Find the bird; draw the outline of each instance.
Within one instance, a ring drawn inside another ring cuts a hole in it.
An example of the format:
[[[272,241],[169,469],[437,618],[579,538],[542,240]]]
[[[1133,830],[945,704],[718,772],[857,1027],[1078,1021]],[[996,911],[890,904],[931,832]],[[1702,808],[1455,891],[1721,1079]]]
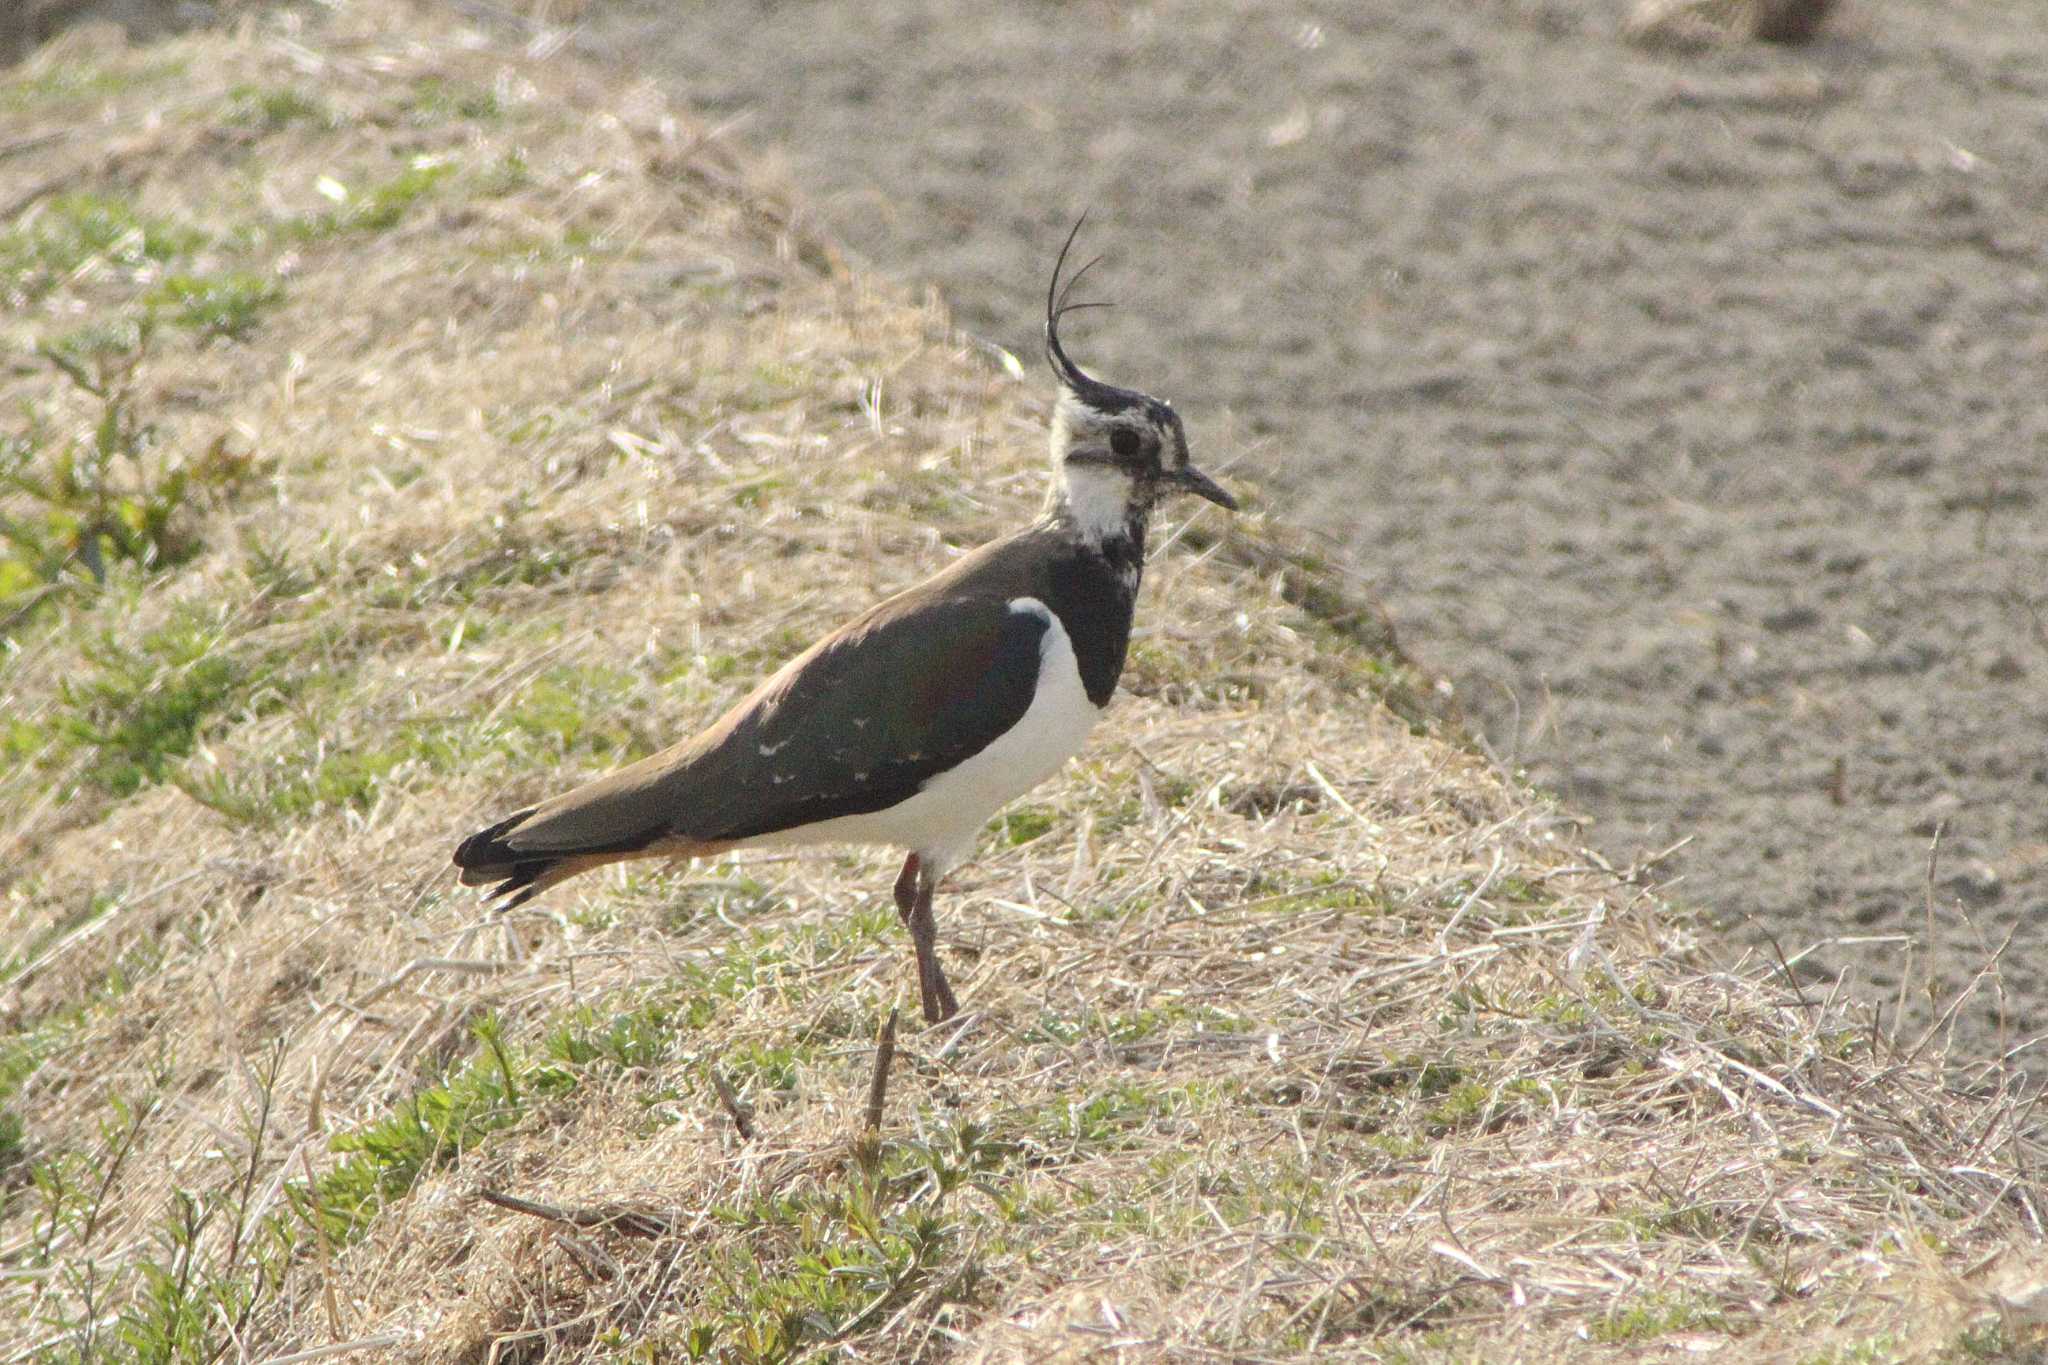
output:
[[[1234,513],[1239,504],[1221,485],[1191,464],[1182,420],[1169,402],[1092,378],[1069,357],[1059,335],[1064,316],[1104,304],[1069,302],[1074,287],[1101,256],[1060,282],[1085,213],[1062,244],[1046,294],[1043,346],[1058,386],[1049,424],[1051,478],[1040,517],[1022,529],[980,546],[922,582],[888,597],[789,660],[705,729],[671,747],[496,821],[461,841],[452,855],[461,884],[486,887],[502,909],[516,906],[576,875],[626,859],[707,857],[742,848],[848,844],[892,846],[906,854],[892,894],[914,948],[922,1014],[929,1024],[951,1018],[960,1008],[938,959],[932,901],[939,880],[970,857],[981,828],[1006,804],[1048,778],[1079,751],[1110,703],[1125,663],[1153,508],[1171,496],[1189,493]]]

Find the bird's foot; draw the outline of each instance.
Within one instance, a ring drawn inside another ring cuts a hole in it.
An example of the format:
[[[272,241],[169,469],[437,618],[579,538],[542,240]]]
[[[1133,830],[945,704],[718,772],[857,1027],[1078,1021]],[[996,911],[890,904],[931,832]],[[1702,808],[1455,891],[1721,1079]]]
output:
[[[923,1014],[927,1023],[939,1023],[959,1013],[958,1003],[936,958],[936,952],[928,954],[920,954],[920,985]]]

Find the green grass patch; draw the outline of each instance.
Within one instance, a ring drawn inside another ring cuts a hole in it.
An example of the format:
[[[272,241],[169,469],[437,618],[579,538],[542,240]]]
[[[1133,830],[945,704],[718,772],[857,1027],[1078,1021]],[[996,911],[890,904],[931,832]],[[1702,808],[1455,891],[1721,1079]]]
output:
[[[719,1063],[728,1080],[740,1088],[788,1094],[797,1093],[802,1070],[814,1059],[814,1049],[794,1041],[782,1043],[750,1042],[721,1056]]]
[[[1339,878],[1329,878],[1313,889],[1261,898],[1250,903],[1250,907],[1265,913],[1286,914],[1326,911],[1360,911],[1382,914],[1390,909],[1384,897],[1362,883]]]
[[[1629,1302],[1590,1324],[1590,1339],[1603,1344],[1618,1344],[1650,1340],[1678,1331],[1708,1331],[1734,1336],[1740,1336],[1749,1326],[1743,1320],[1732,1317],[1717,1307],[1684,1297],[1648,1295]]]
[[[1006,811],[1002,816],[1001,837],[1006,845],[1014,847],[1032,842],[1050,831],[1058,822],[1058,816],[1047,807],[1025,806]]]
[[[264,828],[340,810],[370,811],[391,779],[415,773],[444,774],[498,762],[523,770],[573,761],[589,767],[609,767],[649,751],[624,718],[635,715],[641,681],[629,672],[598,666],[561,665],[540,674],[487,728],[467,718],[430,715],[387,721],[376,729],[377,741],[351,746],[337,740],[342,720],[317,707],[301,718],[296,746],[277,746],[230,769],[178,775],[178,784],[189,795],[235,822]],[[200,703],[245,695],[250,685],[234,682],[231,658],[203,664],[185,712],[196,712]],[[313,677],[285,674],[284,660],[264,662],[265,706],[304,695]],[[190,751],[187,743],[158,745],[173,756]],[[158,763],[149,776],[158,781],[168,768]],[[333,696],[346,692],[330,678],[326,682]],[[153,716],[146,721],[162,730],[162,720]]]
[[[387,777],[403,766],[416,763],[437,774],[456,771],[463,753],[449,728],[440,722],[414,722],[399,726],[395,742],[373,749],[331,751],[317,739],[306,748],[238,772],[180,776],[175,780],[189,796],[237,823],[265,827],[337,810],[367,811],[373,807]]]
[[[607,236],[588,227],[571,225],[554,232],[510,232],[496,234],[476,245],[475,259],[494,266],[562,265],[597,256],[610,256],[622,249]],[[478,176],[478,187],[484,194],[496,197],[513,176],[531,176],[525,157],[510,153]],[[520,438],[515,444],[530,443],[543,433],[539,428],[523,421],[512,424],[509,430]]]
[[[223,120],[231,126],[252,129],[264,135],[302,123],[321,129],[333,128],[339,122],[331,108],[317,96],[289,86],[268,87],[241,83],[230,90]]]
[[[479,193],[489,198],[503,198],[527,189],[536,182],[524,152],[516,147],[508,150],[476,174],[474,182]]]
[[[379,233],[396,227],[421,203],[434,195],[440,186],[454,175],[457,167],[448,162],[419,159],[395,175],[358,192],[344,185],[339,188],[344,197],[333,209],[288,221],[280,230],[285,239],[310,243],[354,233]]]
[[[146,296],[146,304],[164,309],[173,323],[196,334],[202,340],[221,338],[237,341],[246,340],[263,315],[282,300],[285,292],[279,281],[250,272],[238,271],[212,276],[170,275]]]
[[[0,110],[18,113],[27,112],[47,104],[94,99],[103,99],[172,80],[187,73],[189,63],[182,58],[147,62],[127,68],[79,63],[54,63],[41,70],[0,82]]]
[[[930,1285],[949,1243],[949,1222],[923,1204],[890,1202],[858,1177],[837,1188],[816,1188],[716,1211],[729,1227],[750,1232],[775,1228],[782,1236],[749,1240],[707,1263],[700,1314],[683,1333],[686,1359],[731,1361],[751,1365],[810,1359],[814,1350],[881,1318]]]
[[[605,1011],[582,1005],[546,1031],[541,1045],[545,1056],[560,1065],[580,1072],[604,1068],[616,1072],[653,1068],[674,1060],[678,1040],[708,1023],[713,1011],[693,1009],[687,1001],[657,997],[622,1010]]]
[[[197,251],[206,241],[205,234],[167,218],[144,214],[128,199],[103,194],[76,192],[56,196],[19,224],[0,232],[0,287],[23,302],[38,299],[95,261],[116,269],[133,271],[147,264],[169,262]]]
[[[39,1360],[74,1363],[217,1361],[242,1337],[258,1309],[273,1298],[283,1279],[296,1238],[288,1217],[251,1213],[272,1098],[282,1049],[253,1069],[259,1094],[247,1133],[248,1157],[215,1154],[210,1177],[188,1168],[150,1230],[149,1246],[127,1248],[116,1258],[84,1253],[106,1227],[109,1196],[150,1120],[163,1107],[169,1071],[156,1067],[139,1093],[110,1095],[96,1142],[33,1161],[23,1198],[33,1203],[32,1236],[18,1251],[16,1264],[45,1271],[67,1290],[66,1301],[80,1306],[75,1319],[46,1319],[38,1326],[58,1329]]]
[[[970,1120],[945,1125],[925,1139],[882,1144],[831,1177],[712,1209],[713,1219],[737,1236],[705,1261],[698,1305],[676,1344],[684,1358],[759,1365],[818,1358],[823,1347],[881,1321],[917,1296],[930,1295],[939,1303],[975,1301],[983,1278],[978,1261],[958,1258],[958,1193],[971,1188],[994,1190],[992,1177],[1018,1154]]]
[[[202,549],[186,511],[200,501],[223,501],[237,496],[258,469],[258,461],[232,451],[223,440],[190,460],[160,454],[154,449],[153,430],[134,410],[134,379],[152,348],[153,316],[147,314],[92,323],[43,343],[38,352],[56,372],[97,405],[98,416],[88,435],[59,434],[34,420],[20,433],[0,437],[0,494],[12,495],[12,509],[0,516],[0,634],[8,633],[68,589],[106,586],[112,573],[127,566],[150,573],[184,564]]]
[[[1548,1097],[1540,1082],[1527,1078],[1517,1078],[1492,1087],[1469,1081],[1454,1085],[1424,1116],[1424,1131],[1434,1138],[1459,1130],[1477,1127],[1484,1131],[1495,1131],[1513,1119],[1526,1115],[1547,1105]]]
[[[1239,1034],[1249,1031],[1252,1026],[1249,1020],[1211,1007],[1178,1002],[1112,1014],[1091,1009],[1074,1016],[1058,1015],[1046,1010],[1021,1034],[1021,1041],[1069,1045],[1087,1039],[1101,1039],[1112,1043],[1129,1044],[1172,1035],[1185,1036],[1201,1033]]]
[[[574,1073],[560,1067],[523,1068],[501,1037],[497,1020],[486,1016],[472,1027],[481,1052],[443,1082],[422,1088],[384,1118],[332,1140],[332,1149],[349,1157],[311,1184],[291,1187],[294,1203],[305,1218],[319,1221],[330,1238],[342,1245],[354,1239],[385,1206],[406,1196],[424,1175],[456,1161],[485,1137],[518,1122],[529,1099],[563,1094],[575,1087]]]
[[[1712,1241],[1727,1231],[1720,1218],[1710,1206],[1698,1204],[1677,1204],[1673,1203],[1645,1210],[1622,1212],[1619,1220],[1640,1239],[1646,1241],[1660,1240],[1674,1236],[1690,1240]]]
[[[1144,1130],[1164,1120],[1173,1120],[1196,1116],[1222,1099],[1218,1087],[1196,1081],[1179,1086],[1155,1087],[1129,1081],[1005,1116],[1002,1128],[1017,1128],[1042,1148],[1082,1148],[1094,1151],[1115,1151],[1136,1144]]]
[[[563,665],[546,670],[526,687],[517,702],[504,713],[503,724],[506,730],[531,742],[518,748],[522,758],[536,751],[556,758],[585,757],[607,765],[643,756],[648,750],[620,718],[634,713],[631,703],[638,693],[642,682],[630,672],[598,665]]]
[[[430,77],[417,81],[405,106],[405,119],[416,127],[430,127],[456,121],[489,122],[499,119],[504,113],[503,103],[494,89],[479,84]]]
[[[1907,1358],[1903,1345],[1897,1337],[1889,1333],[1882,1333],[1798,1357],[1797,1365],[1889,1365]]]
[[[503,590],[524,587],[544,587],[561,582],[592,556],[588,547],[551,536],[549,528],[542,527],[534,534],[505,532],[499,542],[450,567],[428,567],[394,580],[384,578],[366,586],[371,604],[383,609],[411,611],[439,605],[469,605]]]
[[[189,755],[210,723],[251,703],[260,689],[265,693],[264,708],[282,701],[291,684],[268,657],[235,650],[228,641],[225,623],[213,611],[194,603],[179,607],[166,624],[128,645],[111,629],[80,648],[86,668],[61,686],[63,708],[59,723],[70,743],[93,752],[84,780],[115,798],[127,797],[145,785],[165,780],[175,764]]]
[[[583,1005],[544,1030],[536,1047],[508,1040],[500,1023],[489,1015],[472,1025],[476,1049],[444,1078],[423,1087],[383,1118],[333,1140],[333,1150],[348,1157],[312,1184],[292,1186],[293,1203],[307,1219],[319,1219],[331,1238],[342,1244],[359,1235],[382,1208],[406,1196],[423,1176],[454,1163],[488,1137],[519,1122],[537,1100],[559,1100],[575,1092],[587,1078],[655,1067],[675,1058],[681,1040],[710,1022],[718,1010],[702,979],[626,1002],[616,1011]]]

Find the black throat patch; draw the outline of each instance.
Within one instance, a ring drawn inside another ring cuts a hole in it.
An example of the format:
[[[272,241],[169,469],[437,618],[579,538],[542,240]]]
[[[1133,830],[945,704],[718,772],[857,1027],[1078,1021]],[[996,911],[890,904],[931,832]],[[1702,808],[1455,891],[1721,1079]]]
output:
[[[1145,517],[1135,512],[1126,533],[1095,544],[1076,538],[1052,561],[1048,571],[1049,606],[1058,617],[1069,636],[1084,689],[1093,706],[1106,707],[1113,694],[1125,661],[1144,556]]]

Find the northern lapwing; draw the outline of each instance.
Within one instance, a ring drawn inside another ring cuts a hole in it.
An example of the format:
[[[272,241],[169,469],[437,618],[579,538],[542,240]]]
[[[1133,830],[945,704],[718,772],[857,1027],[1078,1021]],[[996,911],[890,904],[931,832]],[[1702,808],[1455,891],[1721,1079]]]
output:
[[[796,656],[697,736],[498,822],[462,841],[452,857],[464,885],[491,884],[510,907],[578,874],[621,860],[715,855],[734,848],[835,843],[889,845],[908,851],[893,895],[915,946],[924,1017],[937,1023],[958,1009],[936,955],[932,900],[936,882],[971,854],[978,831],[1002,806],[1048,777],[1078,751],[1109,703],[1124,664],[1152,507],[1170,494],[1192,493],[1233,511],[1235,499],[1190,463],[1181,419],[1167,402],[1091,378],[1066,355],[1057,332],[1072,288],[1093,262],[1059,284],[1079,223],[1060,251],[1047,296],[1044,346],[1060,387],[1050,426],[1052,487],[1036,523],[973,551],[931,578],[878,604]]]

